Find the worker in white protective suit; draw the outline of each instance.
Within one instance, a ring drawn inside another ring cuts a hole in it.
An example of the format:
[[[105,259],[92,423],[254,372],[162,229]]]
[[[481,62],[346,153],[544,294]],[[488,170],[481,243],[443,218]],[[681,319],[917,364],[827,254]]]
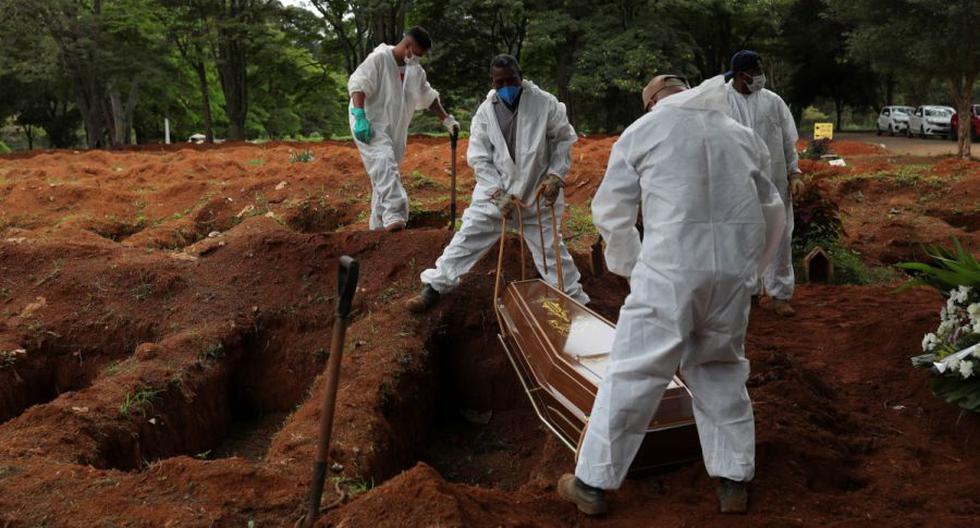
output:
[[[412,27],[396,46],[381,44],[361,63],[348,80],[348,90],[350,94],[350,122],[351,130],[372,185],[371,208],[369,226],[371,230],[384,229],[395,232],[406,227],[409,213],[409,200],[401,181],[399,166],[405,154],[408,129],[415,111],[428,108],[437,116],[450,133],[459,131],[459,123],[443,109],[437,91],[430,86],[419,60],[431,49],[431,40],[427,32],[419,27]]]
[[[678,369],[692,394],[694,413],[708,475],[720,479],[718,494],[723,513],[747,510],[747,484],[754,476],[754,423],[751,403],[745,385],[750,370],[743,345],[750,309],[750,299],[760,267],[772,253],[783,226],[783,204],[769,178],[769,151],[756,133],[730,119],[723,76],[713,78],[686,92],[676,76],[658,76],[648,93],[654,108],[626,129],[613,147],[606,174],[592,202],[593,219],[606,245],[606,260],[609,270],[629,279],[631,292],[621,309],[610,356],[579,451],[575,472],[559,479],[558,492],[588,515],[608,510],[604,491],[617,489],[623,482],[667,387]],[[641,242],[634,220],[642,203],[644,236]]]
[[[793,198],[801,195],[805,189],[796,149],[798,135],[795,122],[789,109],[781,97],[765,88],[766,78],[762,68],[762,58],[754,51],[744,50],[734,54],[731,63],[731,71],[725,75],[732,80],[728,83],[727,90],[731,117],[741,124],[753,129],[767,145],[771,156],[773,180],[784,203],[787,227],[778,250],[771,264],[762,274],[760,284],[773,301],[772,305],[775,312],[784,317],[795,316],[795,311],[790,303],[795,287],[795,280],[792,253],[792,237],[794,225]],[[761,288],[757,288],[756,294],[761,294]]]
[[[491,63],[491,80],[493,88],[473,116],[466,160],[474,171],[476,182],[470,205],[463,214],[461,227],[434,266],[421,274],[422,292],[408,301],[408,308],[415,312],[425,311],[436,303],[439,297],[458,286],[461,277],[471,269],[500,238],[502,217],[508,217],[514,226],[518,226],[517,215],[521,216],[525,237],[540,275],[552,285],[557,285],[552,222],[543,222],[544,248],[540,243],[539,223],[534,199],[541,191],[543,215],[549,213],[545,207],[554,207],[558,219],[564,213],[563,181],[571,166],[571,148],[578,138],[566,115],[565,106],[554,97],[523,78],[517,60],[508,55],[499,55]],[[559,233],[559,252],[561,256],[565,293],[582,304],[590,302],[580,283],[580,275]],[[518,201],[533,207],[519,207]]]

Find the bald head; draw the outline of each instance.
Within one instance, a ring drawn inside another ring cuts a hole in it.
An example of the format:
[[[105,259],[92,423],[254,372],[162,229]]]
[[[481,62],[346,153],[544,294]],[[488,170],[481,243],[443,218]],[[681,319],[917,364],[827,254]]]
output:
[[[642,92],[642,97],[645,111],[649,111],[658,101],[669,96],[685,90],[689,88],[687,81],[684,77],[676,75],[667,74],[655,76],[647,85]]]

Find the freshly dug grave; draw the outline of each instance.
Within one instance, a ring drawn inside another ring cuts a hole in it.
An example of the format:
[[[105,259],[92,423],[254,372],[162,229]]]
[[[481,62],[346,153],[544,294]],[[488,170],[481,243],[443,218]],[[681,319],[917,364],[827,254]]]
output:
[[[611,496],[613,514],[601,519],[588,519],[558,499],[553,486],[560,474],[573,468],[572,454],[544,432],[545,442],[524,442],[525,452],[507,450],[508,440],[522,439],[520,430],[504,437],[499,450],[512,458],[513,464],[485,464],[481,444],[472,445],[469,458],[494,474],[475,478],[465,473],[452,477],[432,460],[422,463],[323,518],[321,526],[740,526],[969,526],[980,522],[977,498],[970,491],[980,484],[975,446],[980,434],[980,424],[974,415],[965,415],[932,397],[927,378],[911,370],[906,357],[915,352],[921,333],[934,325],[938,296],[926,290],[895,296],[885,287],[803,287],[798,298],[799,317],[791,322],[775,317],[765,305],[753,314],[747,351],[754,365],[749,389],[755,405],[757,432],[757,475],[752,487],[752,509],[747,516],[726,517],[717,514],[712,484],[700,463],[645,480],[628,480],[623,489]],[[499,435],[510,428],[511,416],[503,416],[499,425],[486,424],[483,435]],[[521,459],[527,451],[534,453],[532,461]],[[940,499],[935,490],[946,490]],[[513,480],[523,482],[514,490]]]
[[[802,287],[797,320],[776,319],[765,305],[754,313],[748,344],[759,441],[752,514],[725,519],[714,513],[713,487],[699,464],[645,480],[630,481],[613,498],[614,515],[602,520],[585,520],[554,496],[554,480],[573,465],[573,456],[540,426],[497,343],[490,304],[493,253],[429,314],[413,318],[399,304],[418,289],[418,273],[435,260],[451,233],[424,226],[445,214],[449,147],[441,140],[412,140],[404,179],[420,221],[401,234],[366,233],[367,185],[350,144],[276,145],[81,153],[59,152],[0,160],[0,351],[0,373],[0,526],[270,526],[289,525],[302,511],[314,448],[334,301],[337,259],[344,253],[360,259],[363,271],[343,366],[326,503],[345,493],[344,505],[324,515],[321,525],[368,526],[612,525],[765,526],[839,525],[952,526],[977,524],[977,420],[933,399],[926,374],[908,367],[924,332],[933,329],[940,300],[926,290],[895,296],[888,287]],[[580,216],[601,178],[612,138],[585,139],[578,144],[567,195]],[[591,276],[586,253],[575,254],[595,309],[612,320],[629,289],[620,278]],[[976,185],[971,170],[941,162],[935,166],[958,185]],[[519,276],[516,241],[509,241],[507,276]],[[291,163],[291,152],[310,148],[313,163]],[[938,208],[961,199],[952,192],[925,202]],[[871,215],[876,204],[845,199],[844,204]],[[461,196],[472,186],[472,174],[462,170]],[[589,236],[569,227],[565,233],[590,243]]]

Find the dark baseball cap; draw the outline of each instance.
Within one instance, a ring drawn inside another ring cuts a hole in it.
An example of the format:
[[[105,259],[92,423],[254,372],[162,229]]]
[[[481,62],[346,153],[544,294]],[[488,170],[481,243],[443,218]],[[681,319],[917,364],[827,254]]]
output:
[[[730,70],[725,73],[725,78],[729,79],[733,77],[735,73],[751,70],[761,66],[761,56],[756,52],[749,50],[741,50],[733,55],[731,61]]]

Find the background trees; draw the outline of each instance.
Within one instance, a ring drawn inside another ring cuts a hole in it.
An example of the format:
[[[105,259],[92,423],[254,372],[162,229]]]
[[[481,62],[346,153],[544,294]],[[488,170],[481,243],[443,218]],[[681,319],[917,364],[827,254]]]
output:
[[[828,0],[835,18],[851,21],[851,29],[847,36],[848,48],[851,56],[867,60],[879,71],[894,77],[909,71],[917,80],[939,79],[947,85],[950,98],[961,115],[968,115],[980,66],[980,0]],[[962,118],[959,136],[959,151],[961,156],[970,157],[969,121]]]
[[[968,103],[975,93],[980,51],[976,21],[980,0],[126,0],[0,0],[0,125],[23,146],[110,146],[163,140],[163,120],[169,118],[175,139],[195,134],[230,139],[347,135],[346,77],[378,43],[398,41],[405,27],[418,23],[430,29],[436,45],[426,63],[430,79],[451,109],[466,120],[489,89],[487,67],[493,55],[506,52],[519,57],[527,77],[562,98],[576,127],[584,133],[618,132],[640,114],[639,92],[652,74],[670,72],[686,75],[694,82],[726,71],[731,53],[747,47],[763,52],[770,87],[785,97],[799,120],[811,104],[833,115],[839,126],[870,124],[870,116],[881,104]],[[414,131],[439,130],[433,119],[419,119]]]

